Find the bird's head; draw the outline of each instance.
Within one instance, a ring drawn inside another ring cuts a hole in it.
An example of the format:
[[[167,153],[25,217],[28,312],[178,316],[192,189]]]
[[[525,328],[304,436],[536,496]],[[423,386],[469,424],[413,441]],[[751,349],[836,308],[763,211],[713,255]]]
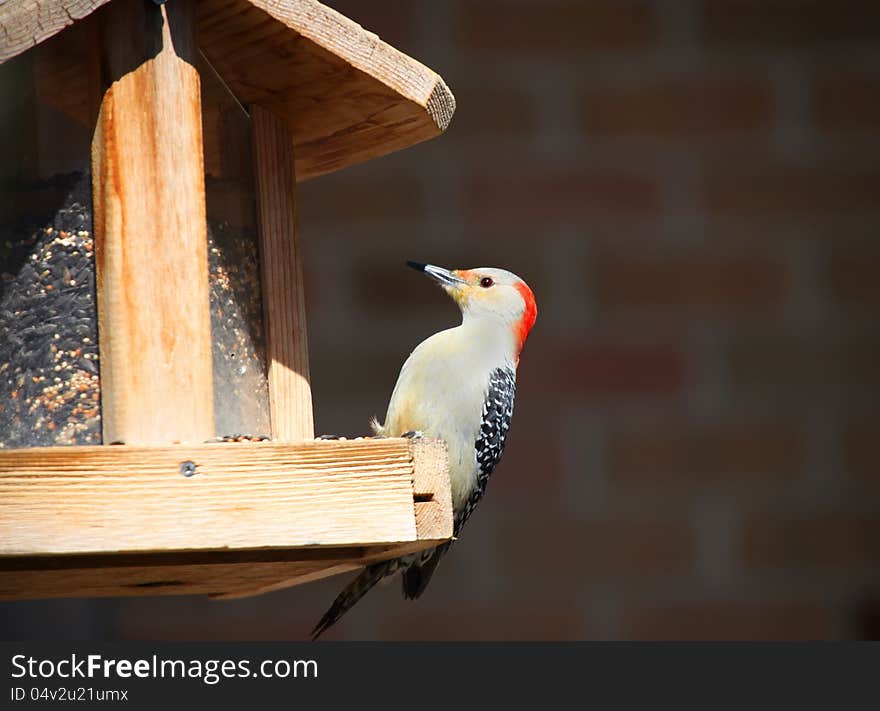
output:
[[[408,261],[407,265],[430,276],[450,295],[460,308],[465,322],[476,319],[493,323],[509,328],[513,336],[517,355],[522,348],[537,317],[537,308],[533,292],[523,280],[511,272],[502,269],[486,267],[451,270],[433,265]]]

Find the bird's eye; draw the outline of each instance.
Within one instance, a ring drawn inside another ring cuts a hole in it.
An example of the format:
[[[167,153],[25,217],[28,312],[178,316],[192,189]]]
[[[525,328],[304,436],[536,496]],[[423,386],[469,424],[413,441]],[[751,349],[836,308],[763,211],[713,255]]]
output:
[[[488,288],[494,285],[494,281],[489,277],[483,277],[479,283],[482,288]]]

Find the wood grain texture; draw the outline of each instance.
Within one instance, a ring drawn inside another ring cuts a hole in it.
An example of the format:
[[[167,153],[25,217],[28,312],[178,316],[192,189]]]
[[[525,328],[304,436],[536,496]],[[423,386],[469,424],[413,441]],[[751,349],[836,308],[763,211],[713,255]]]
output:
[[[104,442],[147,443],[200,442],[213,436],[213,403],[205,199],[199,77],[192,63],[195,51],[192,0],[176,0],[160,7],[146,2],[117,2],[102,11],[102,42],[105,92],[93,141],[93,191]]]
[[[262,297],[266,335],[270,415],[273,439],[287,441],[314,438],[313,410],[309,376],[308,347],[301,251],[296,209],[296,186],[293,139],[285,122],[270,112],[258,106],[252,106],[251,110],[260,236],[260,250],[262,274]]]
[[[452,538],[453,532],[453,508],[449,476],[449,465],[448,450],[445,445],[438,447],[434,441],[415,440],[412,444],[412,449],[414,464],[414,494],[416,502],[416,525],[419,538],[427,538],[432,537],[440,539]]]
[[[289,551],[217,552],[192,556],[177,554],[155,554],[131,556],[89,556],[0,559],[0,600],[33,599],[68,597],[113,597],[193,594],[210,596],[215,599],[233,599],[262,594],[352,571],[367,564],[416,552],[430,546],[429,541],[395,546],[367,546],[354,548],[306,549]]]
[[[392,546],[367,546],[359,554],[329,567],[318,567],[305,573],[297,571],[289,575],[280,576],[268,583],[262,580],[256,580],[245,583],[226,593],[214,597],[233,598],[248,597],[302,584],[334,575],[341,574],[375,562],[401,557],[438,545],[451,538],[453,525],[450,489],[447,468],[437,482],[438,488],[428,493],[416,493],[416,524],[418,541]],[[421,450],[421,455],[415,457],[416,480],[433,477],[437,472],[435,466],[442,461],[448,466],[448,458],[445,446],[438,448],[431,444]],[[435,496],[438,501],[449,498],[448,517],[444,518],[438,513],[441,509],[435,501]],[[429,502],[419,502],[418,498],[430,498]],[[420,466],[426,466],[428,471],[420,472]]]
[[[0,35],[4,36],[0,48],[0,63],[5,61],[44,41],[76,21],[87,16],[110,0],[9,0],[0,4]]]
[[[14,600],[68,597],[119,597],[153,595],[207,595],[219,598],[235,598],[249,595],[251,591],[267,592],[300,583],[295,581],[309,582],[330,575],[348,572],[356,568],[356,563],[333,565],[311,562],[282,562],[245,564],[236,563],[181,566],[118,567],[107,569],[29,570],[10,572],[0,571],[0,600]]]
[[[372,439],[335,442],[228,444],[157,447],[117,446],[31,449],[0,451],[0,555],[33,555],[229,549],[395,543],[418,540],[413,493],[414,461],[408,441]],[[442,539],[444,530],[424,530],[421,536]],[[196,468],[193,476],[182,475],[188,461]]]
[[[252,578],[230,588],[225,593],[210,595],[216,599],[236,599],[263,594],[311,582],[335,575],[343,574],[373,563],[412,554],[429,547],[433,547],[437,542],[420,541],[392,547],[374,546],[367,547],[358,555],[337,563],[325,563],[324,567],[306,568],[302,570],[278,570],[280,574],[267,582],[268,576],[263,580],[257,580]]]
[[[455,109],[454,97],[440,76],[412,58],[395,49],[354,22],[314,0],[203,0],[199,5],[199,45],[242,103],[260,104],[289,122],[296,146],[296,177],[300,181],[397,150],[436,136],[447,128]]]
[[[440,441],[411,442],[403,439],[370,439],[362,440],[154,447],[111,446],[0,451],[0,599],[76,596],[190,594],[237,597],[262,593],[352,570],[362,565],[418,551],[448,539],[452,529],[451,508],[446,519],[436,516],[436,503],[449,497],[445,444]],[[193,463],[195,475],[182,476],[181,464]]]
[[[309,582],[333,575],[344,573],[370,563],[406,555],[441,543],[453,536],[453,511],[449,473],[448,449],[445,442],[434,440],[411,440],[410,447],[413,463],[413,494],[415,502],[415,519],[418,542],[389,547],[371,547],[349,560],[329,568],[320,568],[304,573],[297,571],[288,577],[280,577],[267,583],[263,580],[254,580],[252,584],[244,584],[216,597],[238,598],[261,594]]]
[[[199,45],[241,102],[264,105],[289,122],[297,145],[296,174],[300,181],[388,153],[439,135],[448,127],[455,109],[455,98],[440,76],[342,15],[314,0],[200,0],[198,7]],[[24,0],[0,5],[0,28],[9,38],[0,51],[0,61],[20,53],[104,4],[108,0]]]

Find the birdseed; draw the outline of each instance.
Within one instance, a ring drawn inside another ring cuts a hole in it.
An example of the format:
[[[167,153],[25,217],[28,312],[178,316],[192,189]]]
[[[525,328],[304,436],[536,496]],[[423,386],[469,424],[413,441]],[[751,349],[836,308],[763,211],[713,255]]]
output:
[[[28,186],[33,193],[67,191],[57,210],[19,217],[14,224],[5,219],[0,226],[0,447],[101,444],[101,417],[98,361],[90,175],[82,173],[72,173]]]
[[[222,222],[208,222],[208,244],[213,366],[215,433],[218,437],[241,437],[229,433],[269,433],[270,427],[265,341],[263,323],[259,254],[256,235]],[[246,436],[261,437],[265,435],[255,434]]]
[[[76,172],[27,187],[37,193],[51,187],[51,192],[67,191],[57,210],[17,218],[16,224],[4,219],[0,225],[0,448],[101,444],[100,382],[90,175]],[[208,224],[209,282],[215,398],[215,433],[224,441],[262,441],[266,434],[239,435],[234,432],[268,433],[270,428],[259,258],[256,236],[222,221]]]

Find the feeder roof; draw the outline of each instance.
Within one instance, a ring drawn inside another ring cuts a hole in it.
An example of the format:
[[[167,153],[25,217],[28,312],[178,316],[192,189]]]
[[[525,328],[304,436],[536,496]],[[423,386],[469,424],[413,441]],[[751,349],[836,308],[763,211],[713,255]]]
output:
[[[299,181],[374,158],[439,135],[448,126],[455,108],[454,97],[440,76],[339,13],[313,0],[199,0],[197,7],[197,31],[201,51],[243,105],[258,104],[285,118],[292,130],[296,147],[296,173]],[[24,0],[0,3],[0,63],[21,54],[95,11],[111,0]]]

